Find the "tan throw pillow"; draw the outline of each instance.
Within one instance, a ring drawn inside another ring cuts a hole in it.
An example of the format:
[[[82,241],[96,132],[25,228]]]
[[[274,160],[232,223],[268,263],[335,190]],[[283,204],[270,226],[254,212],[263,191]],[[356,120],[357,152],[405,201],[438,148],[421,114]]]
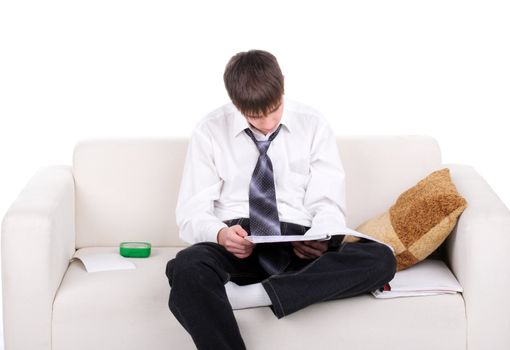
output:
[[[376,217],[365,222],[356,228],[356,230],[378,239],[394,247],[397,261],[397,272],[411,266],[424,259],[437,249],[453,229],[459,216],[467,206],[467,202],[457,191],[455,186],[451,181],[449,169],[445,168],[432,173],[420,181],[413,187],[402,193],[388,211]]]

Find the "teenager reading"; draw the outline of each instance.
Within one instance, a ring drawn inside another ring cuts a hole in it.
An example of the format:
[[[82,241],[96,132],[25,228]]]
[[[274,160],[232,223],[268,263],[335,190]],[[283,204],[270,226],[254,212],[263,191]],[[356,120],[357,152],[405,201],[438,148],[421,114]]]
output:
[[[232,308],[243,308],[242,300],[229,300],[229,296],[240,289],[260,306],[269,306],[278,319],[318,302],[349,297],[373,291],[383,286],[393,278],[397,266],[392,250],[385,245],[368,239],[349,243],[336,240],[322,241],[299,241],[255,244],[244,238],[250,235],[312,235],[330,233],[345,225],[345,176],[334,133],[325,118],[314,109],[297,102],[286,99],[284,95],[284,79],[276,58],[266,51],[253,50],[236,54],[229,60],[224,73],[224,81],[231,102],[213,111],[202,119],[194,129],[188,148],[176,210],[176,216],[181,238],[192,245],[180,251],[165,267],[170,286],[169,308],[176,318],[191,336],[198,349],[246,349]]]

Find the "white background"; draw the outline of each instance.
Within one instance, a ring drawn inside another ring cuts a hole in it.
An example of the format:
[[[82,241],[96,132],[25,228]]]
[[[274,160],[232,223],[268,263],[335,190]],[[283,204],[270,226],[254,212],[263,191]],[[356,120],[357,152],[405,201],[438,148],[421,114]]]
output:
[[[228,101],[222,79],[225,64],[234,53],[254,48],[265,49],[277,56],[285,76],[287,97],[307,103],[323,112],[338,135],[369,134],[424,134],[436,137],[442,149],[444,162],[466,163],[474,166],[508,205],[510,201],[509,133],[504,124],[510,115],[510,8],[507,1],[316,1],[146,1],[56,1],[1,1],[0,13],[0,217],[4,214],[29,179],[41,165],[70,164],[74,145],[81,138],[109,136],[189,136],[195,123],[212,109]]]

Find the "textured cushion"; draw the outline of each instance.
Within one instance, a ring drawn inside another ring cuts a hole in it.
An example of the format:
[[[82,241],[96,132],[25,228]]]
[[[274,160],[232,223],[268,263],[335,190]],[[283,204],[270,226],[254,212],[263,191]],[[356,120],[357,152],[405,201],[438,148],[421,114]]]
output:
[[[397,270],[402,270],[424,259],[439,247],[453,229],[459,216],[467,206],[467,202],[458,192],[450,177],[450,173],[448,167],[434,172],[400,195],[396,201],[389,210],[365,222],[356,228],[357,231],[364,233],[390,244],[395,250],[398,265]]]

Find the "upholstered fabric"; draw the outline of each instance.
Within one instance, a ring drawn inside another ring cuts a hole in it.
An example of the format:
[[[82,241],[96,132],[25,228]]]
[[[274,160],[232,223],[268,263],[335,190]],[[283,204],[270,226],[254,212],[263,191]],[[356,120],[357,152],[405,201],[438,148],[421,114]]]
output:
[[[183,246],[188,245],[178,238],[178,229],[175,222],[175,208],[188,140],[152,139],[92,139],[82,141],[76,146],[73,159],[76,195],[76,247],[114,246],[123,241],[149,241],[156,246]],[[349,227],[355,227],[365,220],[385,210],[400,193],[434,170],[439,169],[441,162],[441,155],[437,143],[433,138],[422,136],[346,136],[338,138],[338,145],[346,173],[347,223]]]
[[[316,304],[278,321],[268,306],[234,311],[248,349],[375,349],[380,348],[409,349],[411,343],[413,349],[444,349],[453,350],[466,348],[466,325],[463,300],[461,294],[386,300],[380,300],[368,295]],[[136,349],[164,350],[171,349],[194,349],[192,340],[168,310],[169,285],[164,273],[167,261],[174,257],[180,248],[159,247],[152,250],[151,258],[145,259],[129,258],[136,266],[135,270],[112,271],[87,273],[80,261],[71,262],[53,306],[53,350]],[[102,252],[116,252],[116,247],[84,248],[85,253]],[[401,328],[405,322],[405,331],[398,332],[398,341],[395,340],[396,330]]]
[[[367,219],[385,211],[403,191],[414,185],[426,175],[441,168],[441,153],[437,141],[431,137],[415,135],[403,135],[401,136],[343,136],[338,138],[339,149],[346,175],[347,227],[355,228]]]
[[[41,167],[29,181],[16,200],[9,209],[2,222],[2,238],[1,242],[4,337],[6,350],[15,349],[51,350],[51,340],[52,304],[63,277],[67,270],[69,261],[75,250],[74,214],[74,187],[71,167],[63,165]]]
[[[450,169],[451,177],[461,195],[465,198],[469,205],[460,217],[453,231],[446,240],[446,257],[450,267],[463,288],[463,296],[465,301],[468,332],[468,349],[510,349],[510,299],[507,294],[510,289],[510,261],[509,257],[510,245],[510,211],[483,177],[471,165],[457,164],[444,164]]]
[[[430,174],[415,185],[401,194],[390,208],[382,214],[368,220],[355,229],[391,245],[394,249],[397,261],[397,272],[411,266],[424,259],[440,246],[453,229],[459,216],[467,206],[467,202],[458,192],[451,180],[448,167]]]
[[[175,221],[175,208],[188,140],[154,139],[92,139],[79,142],[75,148],[73,158],[76,198],[76,248],[96,246],[116,246],[122,241],[149,241],[155,246],[184,246],[188,244],[178,239],[178,231]]]

